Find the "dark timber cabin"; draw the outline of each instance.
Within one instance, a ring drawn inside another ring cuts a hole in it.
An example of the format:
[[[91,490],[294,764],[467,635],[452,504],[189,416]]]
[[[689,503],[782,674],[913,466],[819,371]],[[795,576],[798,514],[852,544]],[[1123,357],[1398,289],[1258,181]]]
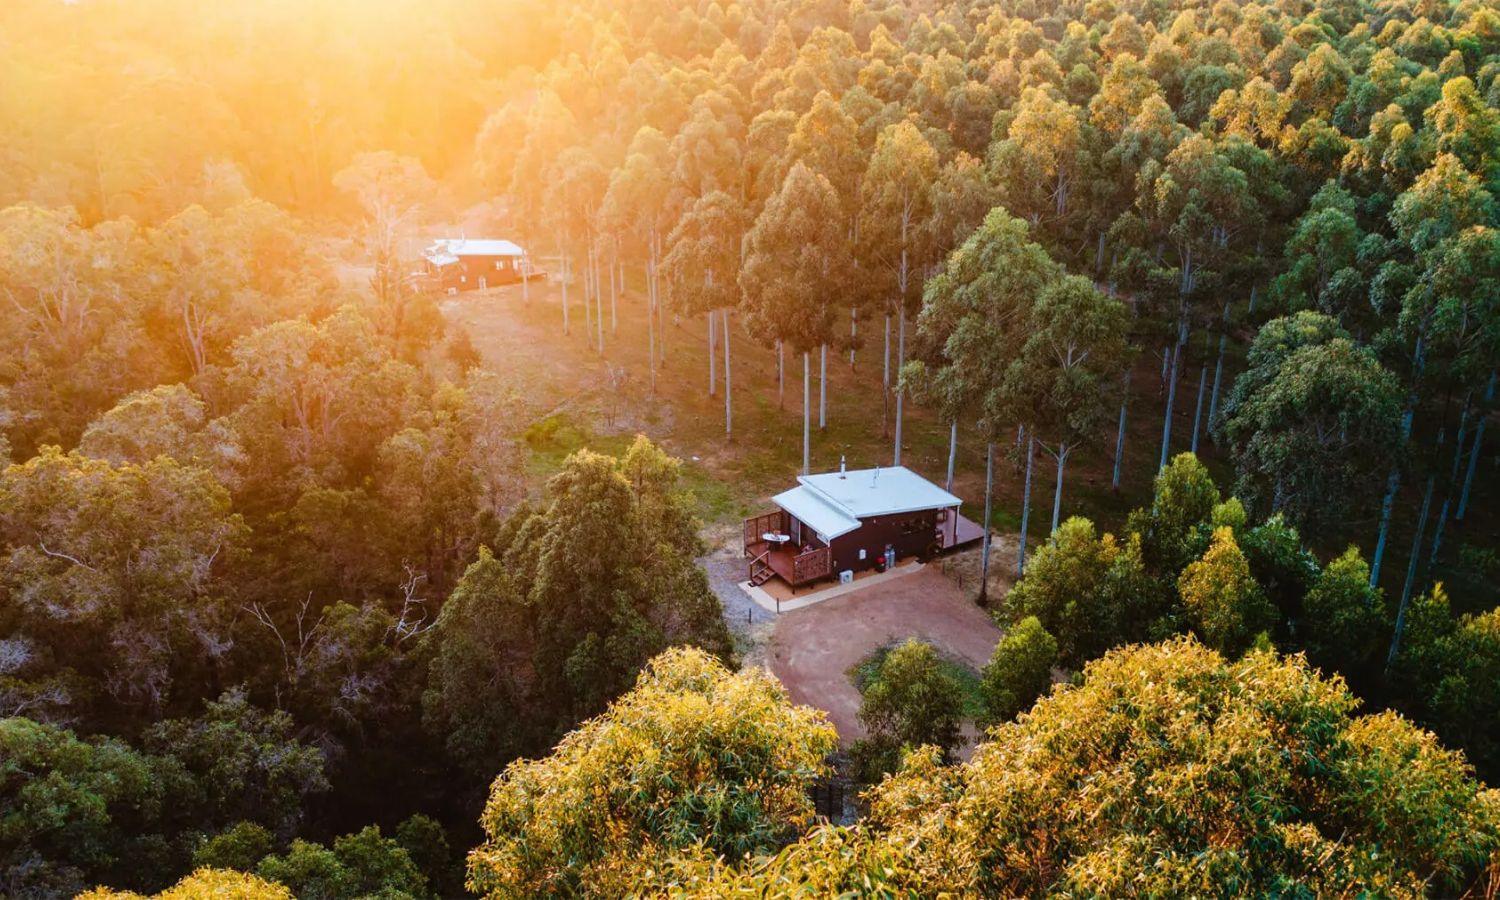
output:
[[[903,466],[847,471],[841,466],[840,471],[798,477],[799,485],[771,498],[778,509],[744,521],[744,553],[750,561],[750,582],[758,586],[777,576],[795,588],[827,578],[877,567],[888,567],[901,559],[915,556],[924,560],[983,537],[981,527],[959,515],[961,499]]]
[[[419,288],[429,293],[455,294],[462,291],[480,290],[544,276],[544,272],[532,266],[523,248],[508,240],[481,240],[452,239],[437,241],[424,251],[421,270],[413,275]]]

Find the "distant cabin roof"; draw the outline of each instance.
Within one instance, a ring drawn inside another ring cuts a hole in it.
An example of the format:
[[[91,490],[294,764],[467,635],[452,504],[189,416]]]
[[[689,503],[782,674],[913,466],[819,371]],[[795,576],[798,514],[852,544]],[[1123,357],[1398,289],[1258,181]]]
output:
[[[428,258],[445,255],[450,257],[480,256],[519,257],[524,255],[523,249],[513,242],[506,240],[490,240],[448,239],[435,242],[427,251]]]
[[[856,529],[863,518],[961,506],[961,499],[905,467],[896,466],[799,476],[799,486],[773,497],[773,502],[815,530],[827,541]]]
[[[433,265],[439,267],[459,262],[459,258],[453,255],[439,252],[430,254],[425,258]]]

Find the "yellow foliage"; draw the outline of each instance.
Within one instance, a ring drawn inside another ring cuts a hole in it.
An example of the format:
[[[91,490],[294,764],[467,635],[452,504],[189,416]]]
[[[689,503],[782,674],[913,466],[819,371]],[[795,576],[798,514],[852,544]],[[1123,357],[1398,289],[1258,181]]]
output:
[[[284,886],[266,881],[248,873],[203,868],[197,870],[167,890],[152,896],[152,900],[294,900],[293,894]],[[122,892],[100,887],[80,895],[76,900],[145,900],[144,895],[131,892]]]

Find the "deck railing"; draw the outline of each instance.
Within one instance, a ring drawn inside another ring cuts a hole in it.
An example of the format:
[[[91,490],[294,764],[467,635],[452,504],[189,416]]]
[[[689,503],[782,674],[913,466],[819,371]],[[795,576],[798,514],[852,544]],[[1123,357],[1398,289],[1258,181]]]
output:
[[[786,533],[789,529],[785,511],[780,509],[744,520],[743,531],[743,546],[746,557],[756,555],[753,551],[757,546],[766,544],[761,535],[770,532]]]
[[[831,555],[831,548],[823,547],[810,550],[800,554],[793,560],[793,585],[798,585],[820,578],[827,577],[832,572]]]

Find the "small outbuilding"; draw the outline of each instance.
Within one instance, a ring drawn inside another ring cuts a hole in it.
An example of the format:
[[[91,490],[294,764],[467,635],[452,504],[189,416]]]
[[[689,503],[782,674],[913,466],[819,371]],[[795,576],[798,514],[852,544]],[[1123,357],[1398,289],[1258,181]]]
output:
[[[892,567],[902,558],[927,559],[982,538],[982,527],[960,516],[961,499],[903,466],[846,471],[842,464],[838,472],[798,476],[798,485],[771,498],[777,509],[744,521],[744,553],[750,561],[750,581],[758,586],[777,576],[794,588],[820,580],[867,569]]]
[[[455,294],[462,291],[479,290],[545,276],[543,272],[531,265],[525,250],[511,241],[491,239],[476,240],[464,239],[448,239],[434,242],[423,252],[422,269],[416,275],[417,282],[426,292]]]

